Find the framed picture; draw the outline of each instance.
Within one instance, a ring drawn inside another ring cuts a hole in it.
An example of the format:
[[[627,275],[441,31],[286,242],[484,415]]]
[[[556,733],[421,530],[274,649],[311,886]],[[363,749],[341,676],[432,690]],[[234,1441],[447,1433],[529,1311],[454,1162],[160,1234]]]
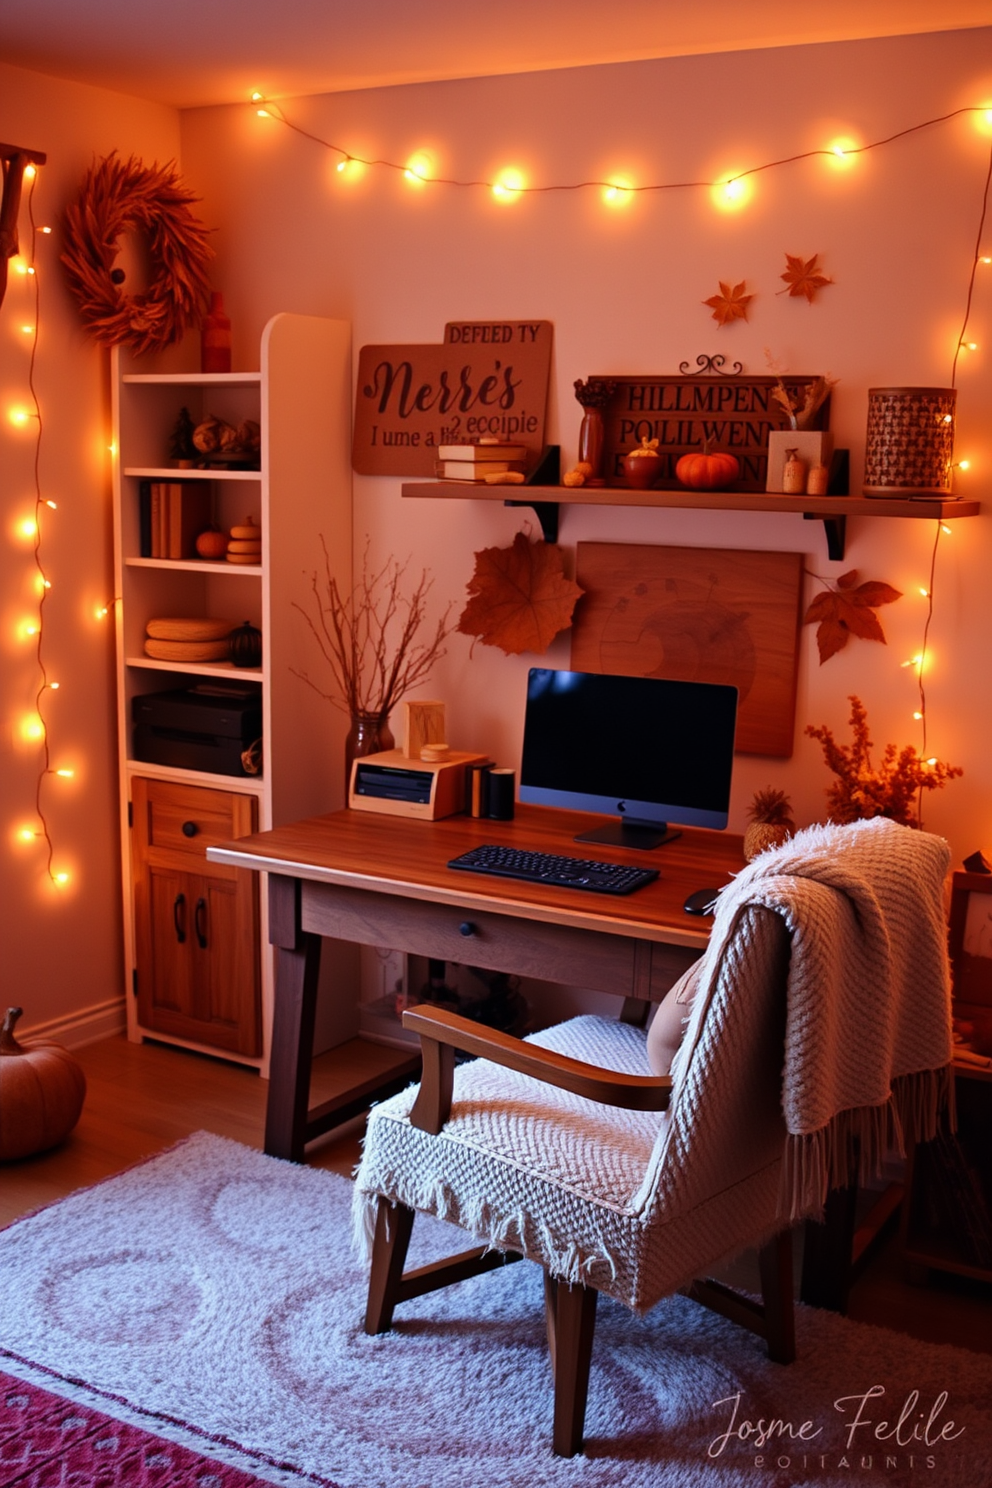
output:
[[[957,1015],[967,1016],[970,1011],[992,1009],[992,874],[955,871],[953,875],[950,914],[949,949],[952,965],[954,1009]]]

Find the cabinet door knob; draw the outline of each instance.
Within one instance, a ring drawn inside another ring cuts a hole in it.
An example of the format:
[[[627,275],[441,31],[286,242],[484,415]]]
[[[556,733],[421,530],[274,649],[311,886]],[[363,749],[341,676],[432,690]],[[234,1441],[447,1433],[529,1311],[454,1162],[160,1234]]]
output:
[[[194,915],[194,927],[198,944],[201,949],[207,949],[208,945],[206,930],[206,919],[207,909],[206,900],[202,897],[197,900]]]
[[[186,939],[185,922],[185,897],[184,893],[178,893],[175,899],[173,909],[174,927],[178,944],[184,944]]]
[[[191,838],[198,834],[199,829],[196,823],[191,820],[183,822],[181,830],[184,836]]]
[[[474,936],[477,932],[476,924],[466,921],[459,924],[459,933],[466,938]]]

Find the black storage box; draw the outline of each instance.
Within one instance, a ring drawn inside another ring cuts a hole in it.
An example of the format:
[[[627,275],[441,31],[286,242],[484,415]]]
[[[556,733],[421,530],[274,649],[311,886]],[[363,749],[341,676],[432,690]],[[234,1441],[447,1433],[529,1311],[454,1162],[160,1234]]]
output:
[[[191,687],[141,695],[132,698],[133,756],[136,760],[209,773],[240,776],[248,774],[242,763],[242,752],[261,736],[261,697],[259,689],[224,687],[218,684],[203,684]]]

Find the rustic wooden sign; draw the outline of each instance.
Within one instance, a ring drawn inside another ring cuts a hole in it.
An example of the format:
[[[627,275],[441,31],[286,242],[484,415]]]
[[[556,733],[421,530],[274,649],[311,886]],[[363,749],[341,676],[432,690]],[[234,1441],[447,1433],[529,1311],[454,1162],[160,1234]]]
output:
[[[674,470],[679,457],[690,452],[699,452],[708,438],[712,450],[735,455],[742,471],[733,489],[764,492],[766,483],[768,432],[788,427],[788,419],[771,395],[778,382],[774,376],[716,375],[643,376],[598,376],[590,380],[614,383],[615,391],[603,410],[605,436],[602,472],[607,485],[625,485],[623,457],[644,439],[657,439],[662,462],[653,487],[661,489],[681,489]],[[792,400],[801,406],[805,388],[817,380],[812,376],[786,376],[781,379]],[[829,397],[817,412],[810,427],[828,428]]]
[[[581,542],[577,545],[576,581],[585,592],[576,608],[572,628],[571,665],[576,670],[735,685],[739,692],[736,752],[788,758],[793,750],[803,559],[802,554]]]
[[[532,468],[543,450],[553,327],[550,321],[448,322],[442,344],[366,346],[360,350],[353,445],[353,468],[360,474],[434,477],[438,446],[474,444],[484,437],[524,446]]]

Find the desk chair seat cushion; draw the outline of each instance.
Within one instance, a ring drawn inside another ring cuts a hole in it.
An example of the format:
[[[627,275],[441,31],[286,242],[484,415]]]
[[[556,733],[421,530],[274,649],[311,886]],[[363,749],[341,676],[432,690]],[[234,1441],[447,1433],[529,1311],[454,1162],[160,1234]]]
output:
[[[479,1059],[456,1068],[452,1115],[439,1135],[429,1135],[408,1121],[416,1090],[407,1091],[372,1109],[356,1185],[356,1237],[368,1254],[378,1197],[449,1220],[496,1249],[519,1251],[567,1282],[583,1282],[642,1312],[724,1258],[781,1230],[777,1206],[784,1135],[780,1102],[786,937],[777,916],[756,910],[753,933],[777,972],[747,1001],[734,996],[732,955],[711,996],[712,1013],[725,1025],[724,1058],[706,1041],[683,1071],[680,1091],[667,1113],[637,1113],[596,1103]],[[636,1074],[650,1074],[644,1031],[609,1019],[585,1015],[534,1036],[532,1041],[592,1064]]]

